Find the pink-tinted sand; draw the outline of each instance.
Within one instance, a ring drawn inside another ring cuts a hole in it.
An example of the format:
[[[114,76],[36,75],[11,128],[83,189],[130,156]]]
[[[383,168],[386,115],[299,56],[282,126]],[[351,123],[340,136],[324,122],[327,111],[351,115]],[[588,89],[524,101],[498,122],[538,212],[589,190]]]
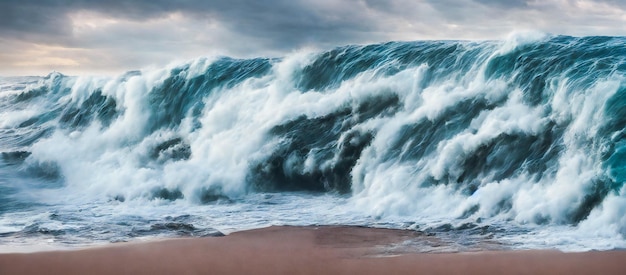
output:
[[[546,250],[524,251],[490,251],[451,253],[417,253],[395,249],[392,255],[386,247],[406,241],[429,237],[413,231],[336,226],[316,227],[272,227],[234,233],[224,237],[215,237],[184,239],[174,239],[142,243],[114,244],[103,247],[66,251],[0,254],[0,274],[626,274],[626,251],[615,251],[568,253]]]

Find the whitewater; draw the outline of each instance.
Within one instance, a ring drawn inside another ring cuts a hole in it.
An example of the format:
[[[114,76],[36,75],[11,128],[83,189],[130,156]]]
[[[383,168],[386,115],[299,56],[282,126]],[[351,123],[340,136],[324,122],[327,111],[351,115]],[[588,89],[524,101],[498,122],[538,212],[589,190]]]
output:
[[[299,51],[280,58],[239,59],[224,57],[206,57],[162,68],[131,71],[117,77],[69,76],[54,72],[45,77],[0,77],[0,246],[10,249],[44,244],[55,248],[178,236],[209,236],[272,225],[318,225],[335,224],[420,230],[447,240],[445,248],[421,244],[424,251],[468,250],[487,245],[516,249],[553,248],[569,251],[626,249],[626,37],[573,37],[531,33],[513,35],[501,41],[418,41],[345,46],[326,51]]]

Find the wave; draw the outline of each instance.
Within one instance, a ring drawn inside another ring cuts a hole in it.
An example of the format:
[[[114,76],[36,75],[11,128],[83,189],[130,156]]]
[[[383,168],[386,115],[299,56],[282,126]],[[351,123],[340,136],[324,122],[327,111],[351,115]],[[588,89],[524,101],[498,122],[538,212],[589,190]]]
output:
[[[348,194],[355,206],[378,216],[411,215],[430,220],[462,220],[574,225],[608,234],[626,233],[626,201],[624,185],[626,178],[626,38],[620,37],[516,36],[503,41],[460,41],[392,42],[372,45],[340,47],[326,52],[300,52],[281,58],[236,59],[230,58],[204,58],[158,70],[132,71],[115,78],[71,77],[56,73],[12,91],[1,92],[0,111],[6,119],[0,122],[2,169],[11,169],[22,177],[37,177],[43,184],[32,188],[59,188],[77,199],[107,198],[120,201],[141,199],[182,200],[199,203],[232,200],[251,192],[308,191]]]

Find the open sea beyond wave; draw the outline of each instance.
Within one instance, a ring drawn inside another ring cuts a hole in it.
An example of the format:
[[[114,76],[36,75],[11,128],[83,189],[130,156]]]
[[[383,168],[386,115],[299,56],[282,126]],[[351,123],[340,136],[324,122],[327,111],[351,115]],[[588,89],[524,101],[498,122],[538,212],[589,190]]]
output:
[[[326,52],[299,52],[280,58],[235,59],[222,57],[200,59],[160,69],[132,71],[117,77],[70,77],[55,72],[45,77],[0,77],[0,248],[47,244],[53,247],[75,246],[158,237],[215,235],[271,225],[339,224],[420,230],[450,241],[445,249],[466,251],[490,243],[506,248],[555,248],[569,251],[626,248],[626,37],[573,37],[538,34],[513,34],[507,40],[478,42],[458,41],[394,42],[373,45],[340,47]],[[424,251],[439,251],[435,246]]]

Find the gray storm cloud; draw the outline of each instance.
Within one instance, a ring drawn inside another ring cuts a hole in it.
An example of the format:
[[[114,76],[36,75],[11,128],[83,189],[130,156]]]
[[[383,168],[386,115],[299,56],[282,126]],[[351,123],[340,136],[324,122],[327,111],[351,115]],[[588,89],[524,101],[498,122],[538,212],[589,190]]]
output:
[[[518,29],[531,29],[558,34],[575,35],[626,35],[626,1],[612,0],[557,0],[537,1],[511,0],[507,1],[491,0],[352,0],[344,1],[322,0],[277,0],[259,1],[225,0],[202,1],[198,0],[173,1],[161,0],[114,1],[66,0],[4,0],[0,5],[0,75],[44,74],[54,69],[70,73],[116,73],[153,64],[159,65],[178,59],[187,59],[204,55],[229,55],[239,57],[278,55],[304,47],[310,47],[323,49],[345,44],[360,44],[392,40],[448,39],[490,39],[501,38]]]

